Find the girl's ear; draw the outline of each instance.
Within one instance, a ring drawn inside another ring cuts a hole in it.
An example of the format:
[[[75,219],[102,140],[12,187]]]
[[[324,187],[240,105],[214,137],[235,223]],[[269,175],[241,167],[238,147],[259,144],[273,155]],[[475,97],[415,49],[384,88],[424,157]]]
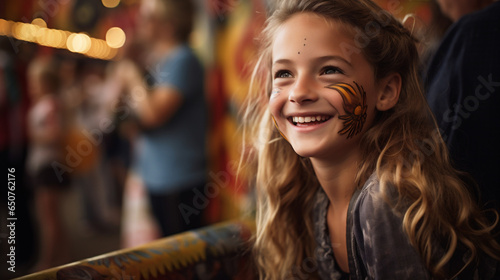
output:
[[[394,107],[398,101],[401,89],[402,80],[399,73],[391,73],[380,81],[381,90],[378,96],[376,107],[379,111],[385,111],[390,109]]]

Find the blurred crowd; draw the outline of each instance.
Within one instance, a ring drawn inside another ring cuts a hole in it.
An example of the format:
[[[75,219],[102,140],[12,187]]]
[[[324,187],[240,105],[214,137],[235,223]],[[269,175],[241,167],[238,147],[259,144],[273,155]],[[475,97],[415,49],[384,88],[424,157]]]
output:
[[[140,218],[132,218],[126,224],[133,226],[132,233],[124,226],[123,246],[129,246],[203,226],[206,197],[202,197],[204,205],[197,205],[192,195],[204,193],[208,177],[207,143],[208,111],[206,99],[204,66],[188,43],[193,26],[195,7],[191,1],[168,1],[144,0],[140,5],[137,19],[141,27],[128,37],[132,38],[113,61],[96,60],[62,50],[46,48],[22,41],[13,48],[11,38],[1,37],[0,60],[1,155],[4,168],[15,168],[17,179],[17,215],[22,216],[18,225],[18,264],[31,266],[30,271],[38,271],[73,261],[68,244],[68,225],[63,222],[62,200],[65,193],[77,191],[80,202],[74,206],[80,212],[78,220],[72,224],[82,233],[100,234],[121,231],[123,194],[126,190],[130,193],[125,207],[148,212],[154,218],[148,225]],[[148,207],[138,208],[133,206],[134,194]],[[133,236],[139,227],[139,233]]]
[[[2,38],[3,44],[0,53],[3,78],[1,103],[2,111],[2,164],[16,168],[17,186],[17,212],[21,217],[23,208],[28,212],[19,223],[27,228],[37,226],[39,230],[28,230],[18,229],[19,235],[40,234],[31,237],[34,243],[26,248],[31,253],[26,255],[33,257],[34,248],[39,248],[41,256],[37,269],[47,268],[70,260],[67,250],[65,230],[61,220],[60,195],[71,189],[77,189],[81,200],[82,218],[79,222],[82,231],[95,232],[104,232],[118,229],[120,218],[120,207],[124,182],[131,155],[131,141],[120,132],[112,108],[115,97],[109,95],[105,89],[109,83],[105,73],[106,63],[57,52],[43,53],[34,45],[27,43],[21,45],[23,55],[13,53],[6,38]],[[27,217],[43,222],[31,225]],[[31,239],[21,237],[19,247],[23,248],[25,240]],[[102,130],[104,124],[106,129]]]

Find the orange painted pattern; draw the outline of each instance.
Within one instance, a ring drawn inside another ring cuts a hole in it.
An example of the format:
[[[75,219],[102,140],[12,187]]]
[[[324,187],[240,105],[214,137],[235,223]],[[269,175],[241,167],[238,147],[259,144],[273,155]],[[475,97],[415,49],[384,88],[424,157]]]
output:
[[[344,127],[338,133],[342,135],[347,134],[347,138],[350,138],[361,132],[361,131],[366,120],[366,112],[367,108],[366,103],[366,93],[363,88],[353,81],[356,87],[353,86],[347,83],[338,83],[327,86],[326,88],[334,89],[340,94],[343,100],[343,108],[346,114],[338,116],[343,122]]]

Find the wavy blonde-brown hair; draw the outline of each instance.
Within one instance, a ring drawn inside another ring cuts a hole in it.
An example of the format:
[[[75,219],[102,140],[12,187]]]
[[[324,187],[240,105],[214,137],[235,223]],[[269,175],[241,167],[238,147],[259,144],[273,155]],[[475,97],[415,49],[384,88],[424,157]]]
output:
[[[492,225],[485,220],[470,193],[449,161],[447,150],[422,92],[418,72],[419,60],[414,38],[400,22],[369,0],[283,0],[268,19],[261,40],[261,54],[253,72],[248,102],[244,119],[245,135],[253,135],[257,193],[257,230],[255,238],[254,252],[261,279],[286,279],[303,266],[304,262],[314,255],[313,223],[310,215],[316,190],[320,187],[309,160],[298,156],[289,144],[274,127],[272,118],[267,106],[271,88],[271,48],[275,31],[295,13],[310,12],[343,24],[355,34],[355,45],[347,47],[352,51],[361,52],[374,68],[374,75],[377,80],[395,72],[402,76],[402,87],[398,103],[393,109],[386,111],[377,111],[374,122],[361,138],[363,160],[355,180],[360,188],[372,173],[377,173],[382,189],[395,188],[405,209],[403,228],[411,243],[417,250],[431,273],[438,278],[449,278],[460,271],[448,271],[447,265],[458,246],[464,246],[472,252],[465,266],[477,262],[481,251],[499,260],[499,246],[491,236]]]

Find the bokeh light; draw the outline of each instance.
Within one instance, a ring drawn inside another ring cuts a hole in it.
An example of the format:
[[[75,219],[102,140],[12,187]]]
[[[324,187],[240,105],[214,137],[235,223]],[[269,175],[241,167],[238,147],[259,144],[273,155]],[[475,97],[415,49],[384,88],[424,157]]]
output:
[[[85,34],[81,33],[75,34],[76,33],[72,34],[67,38],[67,42],[66,42],[68,50],[72,52],[83,53],[85,53],[90,49],[91,45],[91,41],[89,36]]]
[[[47,27],[47,23],[41,18],[36,18],[30,23],[37,26],[46,28]]]
[[[14,23],[15,22],[4,20],[5,19],[0,19],[0,35],[11,36],[12,34],[12,27]]]
[[[102,0],[102,3],[104,7],[109,8],[114,8],[119,5],[120,1],[121,0]]]
[[[47,28],[46,22],[40,18],[36,18],[31,23],[17,22],[0,19],[0,36],[11,36],[18,40],[36,43],[43,46],[55,48],[66,49],[72,52],[79,53],[94,58],[106,60],[111,60],[116,56],[120,47],[122,47],[126,40],[125,32],[120,28],[116,27],[109,29],[106,35],[106,40],[92,38],[88,35],[83,33],[74,33],[62,30]]]
[[[126,36],[124,31],[121,28],[117,27],[111,27],[106,33],[106,41],[108,45],[112,48],[119,48],[123,46],[126,40]]]

